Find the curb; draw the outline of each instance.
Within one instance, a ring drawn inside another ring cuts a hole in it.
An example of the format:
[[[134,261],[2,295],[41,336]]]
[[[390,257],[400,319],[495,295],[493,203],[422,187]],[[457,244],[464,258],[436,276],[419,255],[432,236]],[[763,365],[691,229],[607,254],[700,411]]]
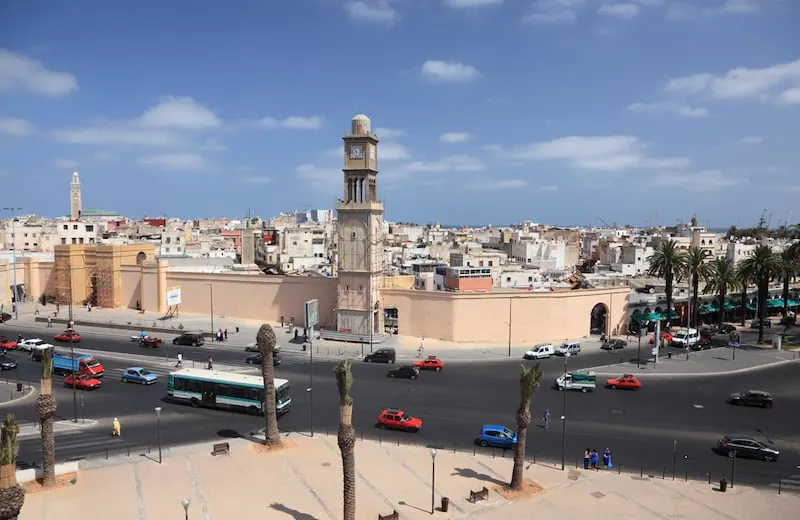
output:
[[[629,370],[627,373],[633,373],[638,378],[659,378],[678,377],[682,378],[703,377],[717,377],[752,372],[776,367],[782,365],[800,362],[800,358],[799,359],[783,360],[754,366],[735,369],[727,371],[699,372],[658,373],[642,373]],[[609,376],[618,375],[621,371],[625,373],[625,370],[610,372],[595,371],[595,368],[607,368],[616,365],[603,365],[603,366],[587,368],[599,376]]]
[[[19,404],[20,402],[26,400],[31,397],[34,393],[34,386],[30,384],[23,384],[24,394],[18,397],[13,398],[0,404],[0,408],[3,408],[4,406],[15,405]],[[9,385],[13,385],[17,383],[7,383]]]

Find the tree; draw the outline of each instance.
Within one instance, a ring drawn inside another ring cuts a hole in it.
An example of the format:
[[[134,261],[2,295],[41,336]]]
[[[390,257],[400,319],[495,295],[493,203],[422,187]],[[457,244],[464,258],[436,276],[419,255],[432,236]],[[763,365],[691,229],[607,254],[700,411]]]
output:
[[[740,285],[733,265],[724,258],[716,258],[710,265],[710,271],[704,291],[706,293],[716,293],[719,304],[719,317],[718,323],[721,327],[725,321],[725,304],[727,295],[729,291],[734,291]]]
[[[676,241],[669,239],[663,241],[660,245],[649,258],[649,276],[656,276],[665,280],[666,305],[666,329],[669,330],[671,322],[673,295],[673,284],[681,279],[683,271],[683,266],[685,262],[686,254],[678,249]]]
[[[523,472],[525,461],[525,456],[527,432],[531,419],[530,405],[534,394],[539,389],[539,381],[542,375],[539,364],[538,363],[532,367],[526,367],[523,363],[520,367],[520,405],[516,415],[518,432],[517,437],[517,442],[514,448],[514,462],[510,487],[515,490],[521,490],[523,483]]]
[[[353,381],[350,361],[342,360],[336,366],[334,370],[339,396],[340,416],[338,430],[338,445],[340,449],[342,460],[343,482],[343,520],[356,520],[356,483],[354,450],[355,440],[355,432],[352,422],[352,411],[353,401],[350,394]]]
[[[48,487],[56,484],[55,473],[55,460],[54,429],[53,424],[57,406],[55,399],[52,392],[53,350],[48,348],[42,352],[41,371],[41,390],[36,405],[36,409],[41,429],[43,464],[43,486]]]
[[[279,446],[281,441],[277,423],[276,396],[274,381],[274,366],[273,359],[276,342],[276,338],[273,328],[268,324],[263,324],[260,328],[257,334],[257,344],[262,357],[262,375],[264,382],[264,399],[263,410],[266,422],[265,437],[265,444],[268,446]]]
[[[766,318],[766,310],[769,285],[770,281],[778,274],[779,260],[780,257],[774,253],[770,247],[765,245],[757,245],[750,256],[741,261],[741,267],[742,273],[755,282],[757,288],[758,298],[758,310],[759,329],[758,342],[763,342],[763,337],[764,321]]]
[[[743,272],[741,263],[735,268],[736,284],[740,292],[741,314],[741,324],[743,327],[746,323],[747,299],[747,294],[748,286],[751,282],[748,273]]]
[[[0,435],[0,520],[17,520],[24,503],[25,490],[16,482],[16,458],[18,450],[17,436],[19,432],[19,427],[13,414],[6,414]]]
[[[800,241],[783,250],[779,256],[778,267],[778,275],[782,283],[782,294],[783,304],[782,315],[784,319],[788,317],[789,291],[791,281],[798,276],[800,276]]]
[[[688,278],[692,288],[692,294],[691,311],[687,317],[687,325],[697,325],[698,321],[699,283],[701,279],[707,281],[711,272],[711,267],[706,261],[710,255],[708,250],[692,246],[685,255],[683,266],[683,275]]]

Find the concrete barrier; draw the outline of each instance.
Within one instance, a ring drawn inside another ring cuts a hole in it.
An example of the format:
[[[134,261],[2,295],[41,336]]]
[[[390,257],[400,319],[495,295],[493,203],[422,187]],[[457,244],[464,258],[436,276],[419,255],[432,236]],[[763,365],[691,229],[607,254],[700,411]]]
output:
[[[17,482],[21,484],[31,482],[42,478],[43,474],[41,468],[32,468],[30,469],[18,470],[16,473]],[[77,473],[79,468],[79,463],[76,461],[72,462],[60,463],[55,465],[55,475],[59,476],[72,473]]]

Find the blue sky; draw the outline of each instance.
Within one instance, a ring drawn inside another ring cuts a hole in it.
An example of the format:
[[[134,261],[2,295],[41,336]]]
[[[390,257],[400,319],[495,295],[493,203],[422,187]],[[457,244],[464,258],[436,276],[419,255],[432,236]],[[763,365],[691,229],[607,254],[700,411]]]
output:
[[[754,225],[765,208],[773,223],[800,222],[800,37],[797,33],[800,5],[790,0],[519,0],[270,0],[137,2],[8,0],[0,8],[0,183],[3,201],[45,215],[67,214],[71,170],[81,173],[84,207],[111,209],[130,216],[240,216],[249,209],[266,216],[293,209],[333,207],[341,194],[342,138],[356,112],[368,113],[379,137],[379,196],[386,202],[386,219],[453,224],[500,224],[527,220],[565,225],[596,223],[673,224],[696,213],[701,222],[714,227]]]

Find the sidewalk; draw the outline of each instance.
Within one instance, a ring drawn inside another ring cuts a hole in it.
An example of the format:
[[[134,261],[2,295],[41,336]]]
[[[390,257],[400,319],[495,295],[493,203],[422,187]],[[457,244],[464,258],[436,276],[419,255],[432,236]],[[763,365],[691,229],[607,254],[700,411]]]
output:
[[[428,447],[382,444],[370,441],[355,442],[357,505],[357,519],[371,519],[397,511],[400,519],[423,520],[431,517],[432,475],[435,471],[434,500],[437,518],[492,520],[539,518],[579,518],[657,520],[676,518],[715,520],[750,520],[756,518],[792,518],[800,506],[800,495],[755,489],[737,485],[722,494],[704,482],[662,480],[611,471],[594,472],[570,469],[565,472],[548,465],[528,464],[525,477],[535,482],[527,496],[513,498],[499,493],[511,474],[512,459],[440,450],[436,456],[434,469]],[[167,451],[162,465],[152,458],[138,457],[136,462],[121,463],[111,460],[107,466],[80,471],[73,485],[66,476],[64,486],[47,492],[35,485],[28,490],[20,520],[43,520],[61,518],[64,511],[84,510],[86,504],[103,497],[99,505],[103,518],[150,520],[183,517],[182,499],[190,500],[187,519],[252,520],[261,518],[319,520],[342,518],[341,459],[335,435],[308,437],[293,435],[284,438],[286,449],[268,453],[261,446],[242,439],[230,441],[231,455],[211,456],[211,444]],[[486,486],[489,490],[488,500],[470,503],[468,494]],[[449,513],[438,510],[442,495],[450,499]]]

